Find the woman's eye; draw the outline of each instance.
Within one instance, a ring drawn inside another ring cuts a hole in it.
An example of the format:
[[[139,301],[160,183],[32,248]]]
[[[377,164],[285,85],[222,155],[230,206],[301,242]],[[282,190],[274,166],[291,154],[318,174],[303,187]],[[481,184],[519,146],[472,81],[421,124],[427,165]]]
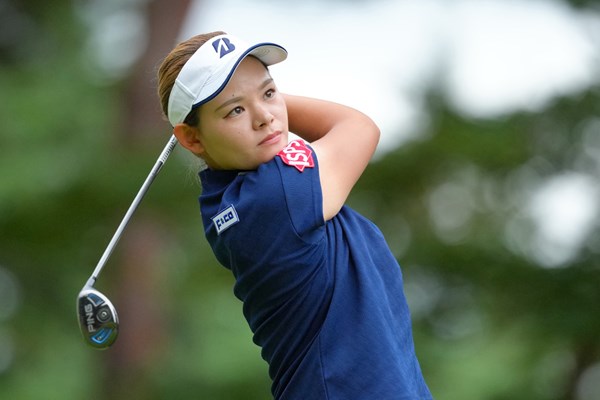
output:
[[[266,98],[270,98],[274,97],[275,93],[275,90],[274,89],[270,89],[265,92],[265,96]]]
[[[242,114],[243,108],[239,106],[237,107],[236,107],[229,112],[228,116],[235,116],[240,114],[241,112]]]

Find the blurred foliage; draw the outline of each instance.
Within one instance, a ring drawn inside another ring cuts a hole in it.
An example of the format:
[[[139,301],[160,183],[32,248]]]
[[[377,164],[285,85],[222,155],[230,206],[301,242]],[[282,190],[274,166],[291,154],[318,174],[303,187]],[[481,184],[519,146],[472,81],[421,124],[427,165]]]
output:
[[[203,237],[196,198],[200,189],[189,169],[191,161],[177,148],[127,229],[143,228],[142,221],[151,221],[161,233],[162,244],[156,264],[165,271],[155,289],[158,299],[145,306],[162,314],[165,337],[161,343],[144,343],[145,332],[135,332],[148,349],[143,368],[124,367],[117,372],[129,386],[114,389],[109,368],[124,350],[117,346],[101,353],[85,346],[76,327],[75,300],[168,136],[149,135],[147,140],[123,141],[119,112],[122,85],[115,81],[103,82],[91,69],[85,52],[87,28],[75,12],[85,1],[4,1],[0,16],[3,28],[0,43],[0,172],[0,399],[168,398],[252,399],[269,398],[267,368],[242,317],[240,304],[231,294],[231,274],[217,265]],[[380,226],[402,265],[415,325],[415,340],[424,372],[436,399],[591,399],[598,395],[600,275],[600,223],[584,239],[575,256],[552,268],[542,265],[532,248],[533,224],[525,212],[528,197],[548,179],[566,173],[582,173],[598,182],[600,177],[600,143],[597,117],[600,113],[600,90],[592,88],[574,98],[563,98],[539,113],[522,113],[495,120],[469,120],[453,112],[440,92],[432,91],[428,101],[430,125],[420,138],[384,156],[368,168],[348,202]],[[119,307],[119,269],[128,242],[124,237],[97,284]]]

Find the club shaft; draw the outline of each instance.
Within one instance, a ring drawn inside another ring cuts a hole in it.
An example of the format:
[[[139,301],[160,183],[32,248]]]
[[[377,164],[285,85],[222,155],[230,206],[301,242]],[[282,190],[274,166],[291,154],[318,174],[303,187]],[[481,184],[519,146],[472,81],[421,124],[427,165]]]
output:
[[[172,135],[169,141],[163,150],[133,201],[104,252],[92,274],[85,285],[92,288],[100,273],[104,267],[123,233],[129,221],[155,178],[164,164],[177,143],[176,136]]]

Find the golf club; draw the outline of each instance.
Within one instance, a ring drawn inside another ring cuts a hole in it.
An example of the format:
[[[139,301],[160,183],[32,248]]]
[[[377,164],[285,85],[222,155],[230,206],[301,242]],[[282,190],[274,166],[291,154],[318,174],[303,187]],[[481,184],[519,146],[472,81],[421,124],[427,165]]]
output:
[[[133,201],[104,252],[92,274],[80,292],[77,299],[77,310],[80,329],[85,341],[94,348],[105,349],[112,345],[118,336],[119,326],[118,316],[115,308],[106,296],[93,287],[99,275],[119,240],[126,226],[155,178],[177,143],[176,137],[172,135]]]

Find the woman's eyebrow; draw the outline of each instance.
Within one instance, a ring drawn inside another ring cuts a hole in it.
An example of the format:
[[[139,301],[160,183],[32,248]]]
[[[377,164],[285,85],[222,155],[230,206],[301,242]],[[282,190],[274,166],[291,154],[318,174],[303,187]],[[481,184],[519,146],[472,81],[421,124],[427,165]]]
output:
[[[267,86],[273,82],[273,78],[269,77],[261,84],[263,85],[260,85],[259,89],[262,89]]]
[[[226,101],[214,110],[217,112],[223,108],[224,108],[233,103],[235,103],[239,101],[244,97],[240,96],[237,96]]]
[[[214,110],[217,112],[223,108],[227,107],[229,105],[237,102],[243,99],[243,96],[237,96],[230,99],[229,99],[223,103],[218,107]],[[273,78],[271,77],[267,77],[259,87],[260,91],[273,82]]]

